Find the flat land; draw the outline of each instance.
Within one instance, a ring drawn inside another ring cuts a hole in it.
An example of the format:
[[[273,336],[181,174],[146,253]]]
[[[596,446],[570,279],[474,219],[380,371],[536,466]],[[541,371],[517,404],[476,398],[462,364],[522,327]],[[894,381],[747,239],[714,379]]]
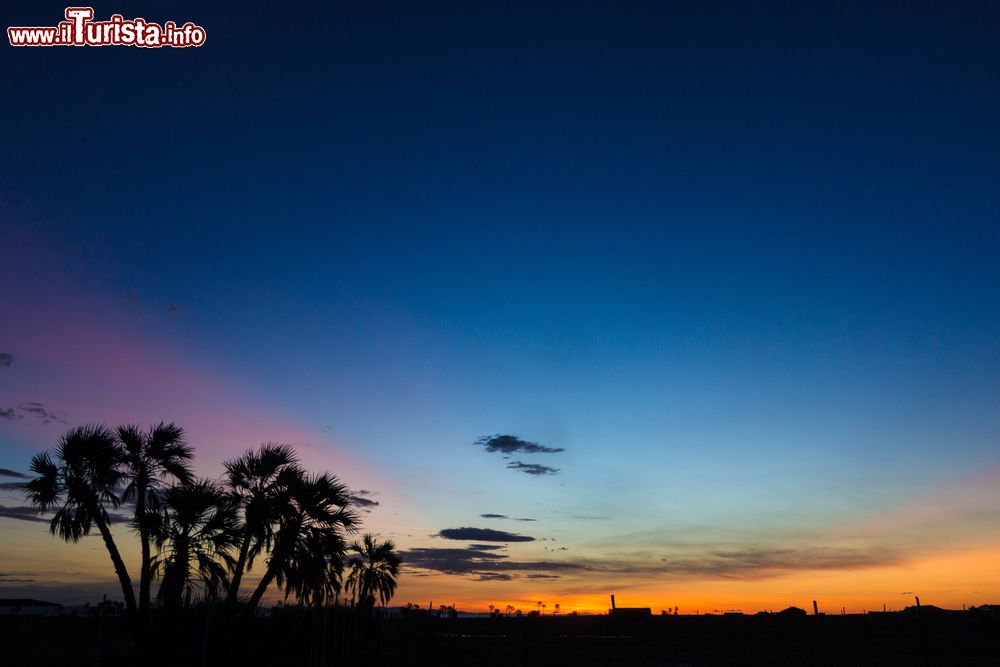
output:
[[[141,651],[123,619],[0,617],[0,661],[5,667],[169,665],[222,665],[324,667],[328,665],[428,665],[525,666],[632,665],[642,666],[871,665],[1000,666],[1000,615],[967,613],[916,616],[911,614],[783,617],[771,616],[679,616],[621,619],[609,617],[443,618],[420,617],[373,619],[341,611],[289,610],[276,617],[255,619],[237,624],[195,612],[181,619],[158,621]]]

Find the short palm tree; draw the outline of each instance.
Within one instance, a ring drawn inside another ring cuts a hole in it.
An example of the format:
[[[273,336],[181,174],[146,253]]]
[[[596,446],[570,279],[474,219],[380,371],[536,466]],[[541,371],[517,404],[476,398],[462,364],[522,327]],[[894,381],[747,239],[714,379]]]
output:
[[[275,578],[277,584],[284,589],[286,601],[291,595],[299,602],[309,606],[320,607],[337,599],[340,595],[343,570],[347,547],[340,532],[326,528],[313,526],[308,528],[296,544],[291,557],[285,561]]]
[[[298,476],[295,453],[290,446],[266,442],[255,451],[248,451],[238,458],[225,462],[227,490],[240,507],[243,520],[237,556],[234,566],[227,596],[227,604],[231,606],[237,601],[242,578],[245,571],[251,568],[255,559],[273,540],[273,533],[280,517],[280,510],[290,482]]]
[[[141,558],[138,608],[142,615],[149,610],[152,575],[152,557],[150,551],[150,518],[155,519],[158,509],[159,492],[166,481],[171,480],[185,484],[190,483],[192,479],[190,464],[194,451],[185,442],[183,429],[172,423],[167,424],[161,423],[146,430],[132,425],[118,427],[117,434],[125,455],[124,473],[126,485],[121,498],[126,502],[134,500],[135,506],[132,524],[134,530],[139,534],[141,546]]]
[[[349,489],[335,477],[327,473],[310,476],[296,466],[287,471],[290,478],[287,487],[280,495],[278,502],[280,517],[273,538],[265,572],[248,601],[248,612],[253,613],[270,584],[281,574],[289,571],[302,541],[307,540],[316,531],[329,531],[340,535],[342,531],[353,532],[358,521],[357,515],[351,505]]]
[[[161,511],[149,521],[152,538],[160,553],[154,561],[154,569],[163,573],[158,598],[165,608],[176,609],[180,607],[186,590],[200,588],[206,600],[218,598],[228,583],[228,574],[234,562],[232,554],[238,541],[238,512],[232,499],[220,486],[210,481],[200,480],[190,484],[173,486],[162,492]]]
[[[365,533],[360,541],[354,543],[351,548],[354,553],[349,563],[351,570],[348,580],[348,586],[354,593],[359,605],[373,606],[377,600],[384,606],[392,597],[396,588],[401,561],[391,540],[378,540],[375,536]]]
[[[37,476],[25,485],[27,497],[35,508],[41,511],[56,510],[50,524],[50,532],[69,542],[76,542],[90,533],[92,526],[96,526],[102,537],[120,583],[127,611],[131,617],[136,614],[136,601],[131,579],[109,528],[111,521],[107,508],[117,509],[122,502],[118,494],[123,478],[123,451],[113,432],[103,425],[90,425],[71,429],[61,439],[53,456],[48,452],[33,456],[30,468]]]

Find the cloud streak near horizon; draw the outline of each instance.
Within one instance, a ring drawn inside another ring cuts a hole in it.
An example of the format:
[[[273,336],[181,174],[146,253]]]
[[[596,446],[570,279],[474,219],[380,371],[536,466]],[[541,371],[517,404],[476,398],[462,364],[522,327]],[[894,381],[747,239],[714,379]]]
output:
[[[507,532],[493,529],[468,527],[442,529],[437,535],[442,538],[452,540],[464,540],[484,542],[530,542],[535,541],[534,537]]]

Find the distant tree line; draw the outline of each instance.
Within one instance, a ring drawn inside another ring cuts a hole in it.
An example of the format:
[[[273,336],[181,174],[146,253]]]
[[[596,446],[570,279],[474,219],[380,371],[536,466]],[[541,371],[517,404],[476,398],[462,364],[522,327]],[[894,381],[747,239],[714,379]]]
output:
[[[348,487],[330,473],[310,473],[301,467],[291,446],[268,443],[224,463],[225,475],[218,481],[197,478],[192,470],[193,451],[179,426],[163,423],[144,429],[129,424],[113,430],[103,425],[80,426],[67,432],[52,451],[36,455],[30,465],[35,476],[26,485],[26,495],[36,510],[53,513],[49,531],[69,542],[77,542],[96,528],[101,536],[119,581],[127,614],[134,619],[145,619],[153,607],[170,613],[201,602],[222,606],[231,614],[253,615],[272,585],[284,593],[284,599],[315,607],[341,603],[370,608],[388,603],[396,589],[400,560],[393,542],[365,533],[352,542],[361,524]],[[134,580],[110,531],[112,512],[128,506],[129,526],[139,540],[141,552],[136,599]],[[244,576],[258,565],[262,576],[252,588],[242,589]]]

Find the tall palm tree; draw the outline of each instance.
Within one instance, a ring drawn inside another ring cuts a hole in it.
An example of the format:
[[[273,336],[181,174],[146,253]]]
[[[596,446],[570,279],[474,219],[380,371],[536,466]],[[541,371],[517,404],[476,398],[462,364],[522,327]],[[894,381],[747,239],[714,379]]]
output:
[[[175,609],[181,606],[185,590],[201,588],[205,599],[217,599],[228,583],[228,574],[234,563],[233,552],[238,541],[238,513],[233,499],[218,485],[208,480],[199,480],[189,484],[172,486],[162,493],[161,511],[147,521],[152,538],[160,553],[154,561],[155,569],[162,571],[162,580],[158,597],[165,608]]]
[[[348,587],[354,591],[359,605],[373,606],[377,599],[384,606],[393,596],[396,586],[401,561],[391,540],[380,541],[373,535],[365,533],[360,540],[352,545],[353,556],[350,562],[351,572],[348,579]]]
[[[227,489],[242,511],[243,523],[238,555],[234,565],[226,602],[230,607],[236,602],[244,572],[252,567],[253,561],[273,540],[273,532],[280,517],[280,510],[290,482],[299,474],[295,467],[296,457],[291,446],[265,442],[255,451],[248,451],[238,458],[225,462]]]
[[[32,457],[30,468],[37,476],[26,484],[26,495],[34,507],[41,511],[56,510],[50,524],[50,532],[69,542],[77,542],[89,533],[93,525],[97,527],[108,551],[121,586],[126,608],[131,617],[136,614],[136,601],[131,579],[109,528],[110,518],[107,508],[116,509],[121,503],[118,491],[122,481],[123,451],[113,432],[103,425],[89,425],[71,429],[61,439],[55,451],[55,459],[47,452]]]
[[[132,524],[134,530],[139,534],[141,545],[141,559],[138,606],[140,614],[144,614],[149,610],[152,573],[150,546],[150,522],[159,510],[159,493],[167,480],[172,479],[183,484],[190,483],[193,475],[190,466],[194,451],[185,442],[183,429],[172,423],[166,424],[162,423],[145,430],[133,425],[120,426],[116,431],[125,453],[124,475],[127,483],[122,495],[122,501],[135,500],[135,509]]]
[[[248,601],[248,612],[253,613],[267,589],[280,573],[288,571],[301,541],[306,540],[315,531],[330,531],[339,535],[343,531],[353,532],[359,520],[350,502],[350,493],[347,487],[334,476],[327,473],[311,476],[295,466],[289,471],[290,478],[287,488],[281,495],[279,502],[280,516],[264,574]]]

